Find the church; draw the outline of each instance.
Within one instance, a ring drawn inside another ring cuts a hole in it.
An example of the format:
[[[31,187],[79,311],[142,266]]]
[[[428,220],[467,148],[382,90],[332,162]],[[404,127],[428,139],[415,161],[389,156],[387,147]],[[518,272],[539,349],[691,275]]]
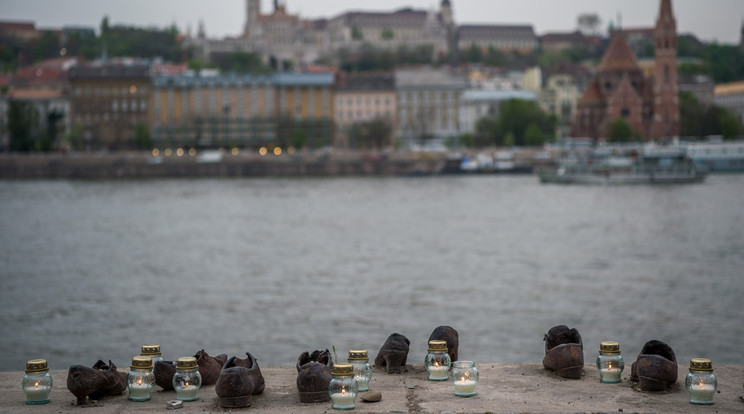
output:
[[[620,30],[613,32],[608,48],[597,69],[597,73],[580,98],[577,104],[577,111],[572,130],[572,136],[591,138],[596,141],[606,138],[611,124],[619,118],[625,119],[646,141],[678,137],[680,132],[679,106],[677,84],[677,41],[676,22],[673,14],[671,0],[661,0],[659,13],[654,31],[655,65],[654,75],[646,78],[635,56]]]

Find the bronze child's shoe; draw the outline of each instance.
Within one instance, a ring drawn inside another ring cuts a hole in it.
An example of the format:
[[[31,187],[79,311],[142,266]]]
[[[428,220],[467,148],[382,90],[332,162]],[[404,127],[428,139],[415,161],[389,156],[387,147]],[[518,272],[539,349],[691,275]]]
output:
[[[173,382],[172,381],[176,371],[176,361],[158,361],[154,363],[153,371],[155,379],[155,383],[159,386],[164,390],[174,390]]]
[[[219,377],[223,366],[227,360],[227,354],[221,354],[214,357],[210,356],[202,349],[193,356],[197,359],[198,370],[202,378],[202,385],[210,385],[215,384]]]
[[[375,359],[374,364],[385,369],[388,374],[394,373],[399,374],[401,373],[401,367],[406,366],[407,357],[409,350],[410,341],[405,336],[398,333],[393,333],[388,337],[386,341],[382,346]]]
[[[73,395],[77,396],[77,404],[82,405],[86,404],[86,397],[90,397],[91,400],[96,400],[102,397],[118,395],[127,389],[127,374],[122,372],[118,372],[115,365],[110,361],[107,366],[103,361],[99,360],[90,368],[79,365],[74,365],[69,368],[67,380],[67,387]]]
[[[435,328],[430,336],[429,341],[436,340],[443,340],[447,342],[448,353],[450,357],[452,362],[458,361],[458,356],[459,336],[457,331],[453,328],[449,326],[440,326]]]
[[[243,360],[233,356],[225,363],[220,373],[215,387],[215,391],[223,408],[234,408],[249,407],[252,402],[252,396],[260,394],[265,390],[265,381],[256,360],[250,353],[246,352],[247,358]]]
[[[572,379],[578,379],[582,376],[584,361],[582,340],[578,331],[574,328],[569,329],[566,325],[559,325],[550,329],[544,337],[545,345],[545,356],[543,362],[544,367],[549,370],[554,371],[561,377]]]
[[[316,350],[311,354],[304,352],[299,356],[296,366],[298,373],[296,381],[301,402],[306,403],[326,402],[330,400],[329,391],[329,385],[332,378],[333,362],[330,352],[327,350]]]
[[[656,340],[651,340],[644,345],[637,359],[631,366],[631,381],[638,381],[638,386],[641,391],[660,391],[664,390],[676,382],[678,373],[678,367],[675,354],[671,347],[663,342]]]

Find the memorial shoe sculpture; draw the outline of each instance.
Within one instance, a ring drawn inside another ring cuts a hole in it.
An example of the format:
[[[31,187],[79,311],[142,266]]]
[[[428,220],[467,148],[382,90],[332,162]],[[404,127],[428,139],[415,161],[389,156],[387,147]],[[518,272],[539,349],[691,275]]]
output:
[[[326,402],[330,400],[329,389],[329,385],[332,378],[333,362],[330,352],[327,348],[326,350],[316,350],[311,353],[303,352],[299,357],[296,366],[298,373],[296,381],[301,402],[306,403]]]
[[[676,382],[678,373],[678,367],[675,354],[671,347],[662,341],[656,340],[649,340],[642,348],[637,359],[631,366],[631,381],[638,381],[638,386],[641,391],[659,391],[664,390]]]
[[[252,396],[263,393],[265,386],[265,381],[255,358],[248,352],[246,352],[247,358],[241,359],[234,356],[227,360],[219,374],[215,389],[216,394],[219,397],[220,405],[225,408],[234,408],[249,407],[252,402]]]
[[[578,379],[582,376],[584,362],[582,338],[577,329],[573,328],[569,329],[566,325],[559,325],[552,328],[544,335],[545,347],[545,356],[543,360],[543,364],[546,369],[553,371],[558,375],[565,378],[574,379]]]
[[[450,357],[452,362],[458,361],[458,355],[459,337],[458,333],[455,329],[450,326],[437,326],[429,337],[429,341],[436,340],[443,340],[447,342],[448,353]]]
[[[197,359],[198,370],[202,378],[202,385],[210,385],[215,384],[219,376],[223,366],[227,360],[227,354],[221,354],[214,357],[210,356],[202,349],[193,356]],[[176,361],[159,361],[154,363],[153,370],[156,384],[165,390],[174,390],[172,382],[173,377],[176,371]]]
[[[376,357],[374,362],[376,366],[382,367],[388,374],[397,373],[397,374],[401,373],[401,368],[406,365],[407,357],[409,351],[410,341],[403,335],[398,333],[394,333],[390,335],[382,346]]]
[[[67,379],[67,387],[70,392],[77,397],[77,405],[86,405],[86,396],[92,400],[96,400],[102,397],[118,395],[123,393],[127,388],[127,374],[123,372],[118,372],[116,366],[109,360],[108,366],[105,362],[99,360],[91,368],[80,365],[74,365],[69,368]]]

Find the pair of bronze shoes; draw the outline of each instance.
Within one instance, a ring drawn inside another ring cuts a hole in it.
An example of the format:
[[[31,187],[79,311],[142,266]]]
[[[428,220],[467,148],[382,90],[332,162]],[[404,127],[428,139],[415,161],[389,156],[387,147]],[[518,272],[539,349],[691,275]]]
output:
[[[316,350],[311,353],[303,352],[299,357],[296,366],[298,374],[296,381],[299,393],[301,403],[310,403],[325,402],[330,400],[329,389],[329,385],[332,378],[333,362],[332,357],[328,349],[324,350]]]
[[[214,357],[210,356],[202,349],[193,356],[197,359],[198,370],[202,378],[202,385],[211,385],[216,383],[223,366],[227,360],[227,354],[221,354]],[[154,364],[153,371],[155,378],[155,383],[165,390],[173,390],[174,388],[172,381],[176,371],[176,361],[159,361]]]
[[[398,333],[394,333],[390,335],[382,346],[374,361],[375,366],[381,367],[389,374],[400,374],[406,363],[410,345],[410,341],[403,335]],[[459,334],[455,329],[450,326],[437,326],[429,337],[429,341],[434,340],[443,340],[447,342],[448,352],[452,362],[458,361]]]
[[[67,379],[67,388],[77,399],[77,405],[83,405],[87,404],[87,398],[93,400],[97,400],[103,397],[119,395],[123,393],[127,388],[127,374],[123,372],[118,372],[116,366],[109,360],[108,364],[99,360],[91,368],[80,365],[74,365],[69,368]]]
[[[265,381],[255,358],[252,354],[246,352],[247,358],[241,359],[234,356],[227,360],[222,369],[216,382],[215,391],[223,408],[238,408],[249,407],[252,403],[252,396],[263,393],[265,386]]]
[[[646,343],[640,352],[636,361],[632,364],[630,381],[638,382],[638,388],[642,391],[661,391],[666,389],[677,381],[678,367],[675,354],[671,347],[662,341],[652,340]],[[559,325],[552,328],[545,336],[545,357],[543,361],[545,368],[554,371],[561,377],[573,379],[579,379],[582,373],[584,361],[583,354],[583,344],[579,332],[574,328],[570,329],[564,325]]]

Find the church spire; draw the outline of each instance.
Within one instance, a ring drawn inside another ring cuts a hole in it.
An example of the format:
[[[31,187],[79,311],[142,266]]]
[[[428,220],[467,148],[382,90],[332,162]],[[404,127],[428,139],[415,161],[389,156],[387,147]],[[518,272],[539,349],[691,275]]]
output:
[[[660,138],[679,137],[680,127],[677,81],[677,38],[676,21],[673,14],[671,0],[661,0],[659,15],[657,19],[654,35],[655,45],[655,65],[654,88],[655,101],[654,110],[654,138]]]

